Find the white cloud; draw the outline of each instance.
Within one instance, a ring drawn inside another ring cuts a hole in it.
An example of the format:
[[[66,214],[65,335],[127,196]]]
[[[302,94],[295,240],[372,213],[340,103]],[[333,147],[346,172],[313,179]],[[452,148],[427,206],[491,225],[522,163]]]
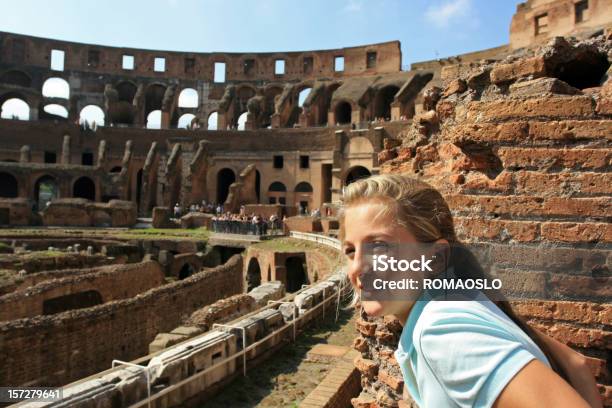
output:
[[[349,0],[348,2],[343,9],[345,12],[352,13],[356,13],[361,11],[363,7],[363,5],[362,1],[358,0]]]
[[[446,1],[432,5],[425,11],[425,18],[430,22],[439,28],[446,28],[453,22],[461,21],[470,15],[472,11],[472,0],[446,0]]]

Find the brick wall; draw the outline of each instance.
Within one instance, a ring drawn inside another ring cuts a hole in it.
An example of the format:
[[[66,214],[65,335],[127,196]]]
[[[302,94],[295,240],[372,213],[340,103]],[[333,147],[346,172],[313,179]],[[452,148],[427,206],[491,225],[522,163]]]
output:
[[[429,89],[424,95],[423,113],[415,118],[412,128],[403,134],[401,145],[382,152],[379,157],[384,161],[381,172],[408,172],[432,184],[443,193],[453,213],[458,237],[473,249],[484,265],[511,285],[510,289],[530,299],[514,303],[516,312],[533,325],[588,356],[607,406],[612,406],[612,385],[607,363],[612,336],[612,289],[610,273],[612,230],[612,188],[610,171],[612,162],[612,119],[610,105],[612,82],[605,70],[612,59],[612,31],[602,36],[578,44],[556,39],[541,49],[510,56],[500,63],[475,65],[468,70],[457,70],[462,77],[448,78],[443,89]],[[401,332],[400,322],[391,318],[370,319],[364,316],[356,324],[360,333],[353,346],[363,354],[355,363],[362,375],[363,394],[352,402],[355,407],[383,407],[410,406],[409,398],[404,392],[402,378],[392,354]],[[581,69],[591,83],[587,84],[566,73]],[[608,61],[601,72],[594,62],[601,58]]]
[[[0,323],[0,361],[4,361],[0,369],[0,382],[3,386],[29,384],[61,385],[110,367],[113,359],[129,361],[148,353],[149,344],[158,332],[168,332],[180,324],[181,320],[198,308],[222,298],[242,292],[242,258],[237,254],[225,264],[194,275],[186,279],[156,288],[131,298],[112,302],[86,309],[71,311],[55,315],[16,320]]]
[[[136,264],[114,265],[97,268],[93,270],[82,270],[80,274],[44,281],[27,288],[10,293],[0,297],[0,321],[4,321],[32,317],[43,314],[43,305],[45,301],[63,296],[71,295],[87,291],[95,291],[99,293],[103,302],[129,298],[158,286],[164,282],[164,273],[157,261],[148,261]]]

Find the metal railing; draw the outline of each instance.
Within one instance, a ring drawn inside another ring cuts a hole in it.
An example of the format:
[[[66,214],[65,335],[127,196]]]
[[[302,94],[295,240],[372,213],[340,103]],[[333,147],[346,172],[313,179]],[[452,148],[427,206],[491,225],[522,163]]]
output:
[[[315,242],[331,247],[338,250],[341,250],[341,243],[338,239],[318,234],[308,233],[295,231],[291,231],[290,236],[294,238],[299,239]]]

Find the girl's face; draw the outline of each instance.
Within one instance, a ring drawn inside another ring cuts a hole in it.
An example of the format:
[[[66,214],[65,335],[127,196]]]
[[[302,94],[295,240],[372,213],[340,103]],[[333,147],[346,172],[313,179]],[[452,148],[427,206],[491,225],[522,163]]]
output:
[[[403,243],[417,243],[416,238],[406,228],[397,225],[392,214],[379,215],[386,204],[374,201],[370,201],[348,207],[345,211],[344,224],[344,236],[343,251],[348,261],[348,275],[351,283],[356,290],[362,290],[362,284],[360,277],[366,268],[366,262],[371,262],[366,256],[364,246],[392,244]],[[403,324],[414,302],[413,300],[397,301],[379,301],[370,300],[361,302],[364,311],[370,316],[396,315]]]

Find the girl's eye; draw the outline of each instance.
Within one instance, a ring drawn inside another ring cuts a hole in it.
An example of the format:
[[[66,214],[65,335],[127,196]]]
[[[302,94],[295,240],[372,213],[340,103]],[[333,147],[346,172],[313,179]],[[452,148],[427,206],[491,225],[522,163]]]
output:
[[[384,252],[388,252],[389,248],[389,244],[383,241],[374,241],[371,245],[372,250],[375,252],[379,253]]]

